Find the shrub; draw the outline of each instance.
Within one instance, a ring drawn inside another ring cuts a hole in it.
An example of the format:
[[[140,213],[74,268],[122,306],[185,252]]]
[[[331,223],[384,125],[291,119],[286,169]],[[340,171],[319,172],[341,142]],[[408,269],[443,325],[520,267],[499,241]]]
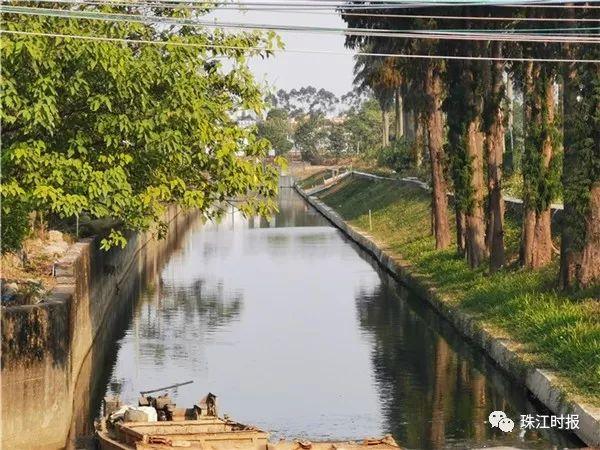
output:
[[[0,210],[0,222],[1,238],[0,247],[3,254],[7,252],[20,250],[22,242],[29,232],[29,224],[28,211],[21,202],[20,204],[15,200],[7,198],[2,198],[2,207]]]
[[[390,168],[398,172],[411,168],[412,162],[411,145],[406,139],[401,139],[391,143],[390,145],[381,149],[378,156],[378,162],[379,164]]]

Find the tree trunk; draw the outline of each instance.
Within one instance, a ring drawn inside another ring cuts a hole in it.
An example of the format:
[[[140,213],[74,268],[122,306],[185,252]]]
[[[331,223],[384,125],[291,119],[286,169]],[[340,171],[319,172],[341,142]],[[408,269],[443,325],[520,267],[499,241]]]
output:
[[[503,122],[503,112],[502,108],[504,63],[496,60],[492,65],[490,101],[491,107],[488,112],[490,116],[486,129],[487,160],[488,170],[488,227],[486,239],[490,257],[490,271],[494,272],[505,264],[504,238],[503,222],[504,218],[504,202],[501,189],[502,164],[505,134]],[[499,47],[500,43],[496,43],[493,56],[500,57]]]
[[[465,213],[457,209],[455,213],[456,215],[456,224],[457,246],[457,252],[459,256],[464,257],[466,250],[466,220]]]
[[[515,158],[514,131],[514,90],[513,81],[510,74],[507,76],[506,87],[506,94],[508,106],[507,111],[507,124],[509,136],[508,154],[507,161],[507,167],[505,167],[505,173],[512,174],[514,170]]]
[[[487,250],[485,240],[484,186],[483,155],[483,136],[479,117],[476,117],[469,122],[467,129],[467,138],[466,142],[467,150],[467,154],[471,162],[471,176],[470,185],[472,193],[472,204],[466,214],[466,250],[467,260],[470,266],[474,268],[479,266],[484,262],[487,255]]]
[[[398,141],[404,134],[403,109],[403,100],[400,92],[400,88],[395,89],[395,127],[394,125],[395,133],[395,140]]]
[[[566,67],[564,75],[563,109],[565,120],[563,174],[564,204],[559,282],[562,289],[587,288],[600,282],[600,169],[600,96],[589,89],[595,79],[596,84],[600,79],[600,66],[588,68],[588,79],[581,79],[576,64],[571,64]],[[583,85],[584,93],[579,92],[579,85]]]
[[[444,154],[444,127],[443,114],[441,109],[442,101],[442,80],[435,64],[430,64],[426,73],[425,88],[429,103],[427,111],[427,130],[432,178],[432,196],[434,223],[434,232],[437,249],[447,249],[451,242],[448,215],[447,185],[443,170]]]
[[[549,209],[539,212],[531,208],[525,208],[523,220],[523,232],[521,256],[521,263],[524,267],[531,268],[538,268],[543,266],[550,262],[552,251],[551,228],[551,212]]]
[[[591,189],[587,215],[584,219],[584,236],[574,237],[568,235],[568,231],[563,234],[563,241],[561,255],[560,284],[563,289],[588,288],[600,282],[600,182],[595,182]],[[577,238],[583,240],[583,244],[575,245]],[[571,211],[572,207],[565,209],[566,214]]]
[[[390,141],[389,132],[390,128],[389,119],[389,112],[383,109],[382,110],[382,146],[385,147],[389,146]]]
[[[552,135],[547,131],[539,135],[541,129],[549,130],[553,125],[555,111],[553,77],[548,75],[544,77],[540,77],[540,66],[529,62],[526,68],[525,93],[526,97],[525,118],[527,122],[526,149],[524,165],[541,164],[542,173],[536,176],[543,178],[547,178],[553,153]],[[550,263],[552,255],[551,216],[550,202],[540,203],[539,197],[543,195],[539,185],[545,181],[530,180],[528,170],[524,169],[524,177],[523,222],[521,254],[521,266],[534,269]],[[537,90],[534,83],[543,83]],[[531,154],[538,151],[540,156]]]
[[[421,167],[422,163],[425,145],[425,119],[421,113],[414,113],[415,122],[415,126],[416,132],[415,131],[414,157],[414,163],[417,168]]]
[[[421,124],[421,129],[422,127],[423,120],[421,118],[421,113],[413,110],[410,114],[410,127],[409,127],[412,134],[412,139],[416,141],[416,140],[420,139],[418,137],[419,124]]]

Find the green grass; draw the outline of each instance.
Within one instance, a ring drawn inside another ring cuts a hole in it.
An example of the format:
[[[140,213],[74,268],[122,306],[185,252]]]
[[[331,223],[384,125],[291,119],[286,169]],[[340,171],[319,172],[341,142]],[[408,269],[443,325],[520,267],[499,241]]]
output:
[[[310,189],[316,186],[323,184],[324,179],[331,177],[331,171],[328,169],[324,169],[315,173],[310,176],[299,181],[298,184],[302,189]]]
[[[526,271],[518,268],[516,263],[520,235],[518,218],[506,217],[506,243],[508,256],[512,263],[505,269],[492,275],[486,273],[487,267],[471,270],[464,260],[456,255],[455,249],[436,252],[430,230],[430,199],[428,194],[419,188],[401,183],[354,178],[345,180],[321,195],[321,199],[336,210],[353,225],[369,231],[368,210],[372,211],[373,228],[370,232],[382,245],[411,264],[415,272],[433,285],[447,303],[472,314],[485,325],[500,331],[523,345],[523,357],[537,366],[552,369],[561,374],[561,381],[566,391],[600,407],[600,303],[592,298],[599,290],[570,297],[555,289],[555,281],[558,268],[556,261],[540,271]]]

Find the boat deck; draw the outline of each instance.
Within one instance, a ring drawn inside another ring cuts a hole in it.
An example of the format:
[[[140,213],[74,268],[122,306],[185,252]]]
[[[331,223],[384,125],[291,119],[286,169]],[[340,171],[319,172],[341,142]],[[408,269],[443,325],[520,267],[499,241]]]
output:
[[[214,417],[208,417],[199,420],[162,422],[130,422],[119,425],[110,431],[100,431],[98,435],[102,450],[163,450],[177,448],[185,448],[197,450],[347,450],[369,449],[374,450],[399,449],[391,437],[353,442],[308,442],[290,441],[268,442],[268,433],[249,426]]]

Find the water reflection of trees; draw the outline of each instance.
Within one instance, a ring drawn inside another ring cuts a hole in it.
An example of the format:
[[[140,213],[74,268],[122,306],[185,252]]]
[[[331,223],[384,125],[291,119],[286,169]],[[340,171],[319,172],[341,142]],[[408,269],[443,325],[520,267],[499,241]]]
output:
[[[292,189],[282,188],[280,190],[278,206],[279,210],[270,218],[256,217],[252,217],[248,219],[248,224],[249,228],[271,228],[294,227],[317,226],[326,225],[328,222],[315,210],[311,207]]]
[[[515,419],[521,414],[535,411],[534,405],[527,401],[524,391],[514,386],[473,349],[467,350],[468,344],[449,329],[448,325],[420,301],[413,298],[410,303],[399,298],[407,298],[408,292],[393,282],[384,282],[373,292],[359,292],[356,299],[359,322],[362,330],[373,340],[372,357],[375,379],[378,386],[386,427],[403,447],[436,449],[464,444],[480,446],[518,444],[543,448],[549,444],[539,440],[540,436],[532,431],[521,437],[516,433],[504,434],[486,423],[488,413],[499,408]],[[572,437],[553,433],[553,440],[569,444],[573,443]]]
[[[144,297],[137,311],[134,326],[135,339],[139,342],[139,350],[144,356],[153,358],[155,364],[162,366],[170,360],[182,360],[192,357],[197,357],[199,345],[211,336],[214,332],[238,318],[242,309],[243,295],[240,291],[232,292],[226,289],[222,282],[211,280],[198,279],[188,286],[168,286],[162,285],[152,293]]]

